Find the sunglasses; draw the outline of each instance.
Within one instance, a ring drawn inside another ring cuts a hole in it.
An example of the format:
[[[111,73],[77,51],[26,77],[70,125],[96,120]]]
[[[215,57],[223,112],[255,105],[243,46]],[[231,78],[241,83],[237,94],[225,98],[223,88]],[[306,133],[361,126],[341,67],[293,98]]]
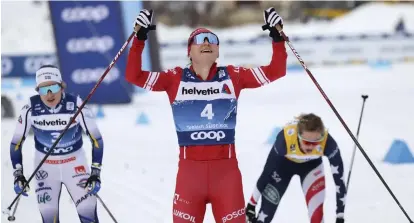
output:
[[[60,91],[61,87],[59,84],[55,84],[51,85],[42,87],[39,87],[38,91],[40,95],[47,95],[49,91],[54,94]]]
[[[211,33],[200,33],[193,37],[193,39],[192,43],[195,44],[200,45],[198,44],[202,44],[205,42],[206,38],[210,44],[214,44],[218,45],[219,43],[218,37],[215,34]]]
[[[315,146],[320,145],[324,138],[324,136],[321,136],[321,138],[317,140],[310,140],[302,138],[300,134],[298,134],[298,137],[301,142],[305,145],[310,146]]]

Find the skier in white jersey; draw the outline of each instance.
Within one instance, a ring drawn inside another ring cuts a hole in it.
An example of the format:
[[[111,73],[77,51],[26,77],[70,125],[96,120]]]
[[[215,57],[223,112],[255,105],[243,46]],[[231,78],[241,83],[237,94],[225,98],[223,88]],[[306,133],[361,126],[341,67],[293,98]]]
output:
[[[63,183],[67,189],[76,207],[81,223],[99,223],[96,209],[97,203],[95,195],[100,189],[100,172],[103,154],[103,140],[94,120],[93,113],[85,106],[74,122],[63,136],[53,151],[35,175],[35,191],[43,223],[59,223],[59,200]],[[15,132],[11,142],[10,153],[14,174],[14,191],[19,194],[27,181],[24,175],[22,157],[22,146],[31,128],[33,129],[35,145],[35,168],[39,164],[82,103],[81,98],[64,92],[66,85],[62,80],[61,72],[56,66],[44,65],[36,73],[36,90],[39,94],[30,97],[30,101],[23,107],[18,118]],[[91,171],[89,171],[82,140],[82,128],[89,137],[92,143],[92,158]],[[22,195],[28,196],[29,187],[26,188]]]

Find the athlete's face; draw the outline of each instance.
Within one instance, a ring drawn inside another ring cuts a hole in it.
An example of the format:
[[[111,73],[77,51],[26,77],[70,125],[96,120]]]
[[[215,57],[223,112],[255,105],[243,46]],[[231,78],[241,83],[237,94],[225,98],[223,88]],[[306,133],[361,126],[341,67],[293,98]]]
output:
[[[298,138],[299,138],[300,148],[306,153],[312,153],[313,150],[318,146],[319,146],[323,139],[323,135],[320,132],[316,131],[305,131],[301,133]]]
[[[61,84],[58,83],[53,81],[47,81],[49,82],[44,82],[40,84],[39,83],[38,90],[39,94],[43,103],[49,107],[54,107],[60,102],[62,95],[62,88]]]
[[[198,43],[193,41],[191,45],[190,52],[190,57],[194,63],[206,63],[213,64],[217,59],[219,55],[219,48],[218,44],[212,43],[209,42],[208,38],[204,38],[204,42],[197,44]]]

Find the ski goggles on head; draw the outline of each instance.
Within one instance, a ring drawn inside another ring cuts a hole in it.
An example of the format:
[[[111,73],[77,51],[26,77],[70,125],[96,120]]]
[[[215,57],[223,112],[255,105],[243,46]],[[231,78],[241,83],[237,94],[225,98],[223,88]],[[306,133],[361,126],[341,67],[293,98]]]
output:
[[[54,94],[58,92],[61,88],[60,84],[54,84],[52,85],[41,87],[38,88],[38,91],[40,95],[47,95],[49,91],[52,91],[50,92]]]
[[[203,44],[205,42],[206,38],[207,40],[210,44],[214,44],[219,45],[219,40],[217,36],[215,34],[211,33],[201,33],[199,34],[198,34],[193,37],[192,44]]]
[[[322,135],[320,139],[314,140],[310,140],[302,138],[300,134],[298,134],[298,137],[301,142],[305,145],[310,146],[316,146],[321,144],[321,143],[324,139],[324,135]]]

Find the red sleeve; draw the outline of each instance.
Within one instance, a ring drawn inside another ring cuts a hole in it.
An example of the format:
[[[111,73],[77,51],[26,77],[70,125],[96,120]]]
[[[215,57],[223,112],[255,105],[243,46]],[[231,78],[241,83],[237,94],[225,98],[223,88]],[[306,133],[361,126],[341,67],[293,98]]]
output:
[[[171,69],[172,70],[158,72],[144,71],[141,69],[142,65],[142,53],[145,45],[145,41],[139,40],[135,37],[134,38],[133,43],[128,55],[126,70],[126,80],[131,83],[145,89],[152,91],[168,91],[171,86],[175,81],[178,71],[179,72],[179,68]]]
[[[270,64],[266,66],[262,66],[254,68],[248,68],[229,66],[228,67],[229,72],[232,77],[236,79],[235,81],[240,89],[241,90],[245,88],[256,88],[270,83],[286,75],[287,55],[285,46],[285,42],[278,42],[276,43],[272,41],[273,54],[271,60]]]

